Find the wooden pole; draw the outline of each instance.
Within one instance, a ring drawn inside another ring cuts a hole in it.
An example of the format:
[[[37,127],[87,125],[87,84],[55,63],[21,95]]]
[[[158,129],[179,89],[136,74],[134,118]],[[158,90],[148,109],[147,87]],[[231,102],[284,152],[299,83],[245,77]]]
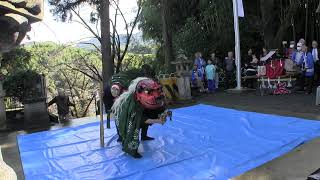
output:
[[[99,83],[100,87],[99,89],[100,101],[99,105],[100,107],[100,146],[103,147],[104,147],[104,127],[103,112],[103,82],[101,82]]]

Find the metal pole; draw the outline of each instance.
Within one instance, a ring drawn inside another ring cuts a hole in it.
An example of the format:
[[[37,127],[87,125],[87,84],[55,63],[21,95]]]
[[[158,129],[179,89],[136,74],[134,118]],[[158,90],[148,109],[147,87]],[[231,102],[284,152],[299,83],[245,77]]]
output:
[[[238,9],[237,0],[233,0],[233,6],[234,18],[234,22],[235,40],[235,54],[237,69],[236,77],[237,79],[237,85],[236,89],[239,90],[241,90],[242,89],[241,84],[241,63],[240,46],[240,35],[239,30],[238,13]]]
[[[100,86],[99,91],[100,89],[99,93],[100,97],[100,105],[99,103],[100,109],[100,143],[101,147],[104,147],[104,127],[103,112],[103,82],[100,82]]]

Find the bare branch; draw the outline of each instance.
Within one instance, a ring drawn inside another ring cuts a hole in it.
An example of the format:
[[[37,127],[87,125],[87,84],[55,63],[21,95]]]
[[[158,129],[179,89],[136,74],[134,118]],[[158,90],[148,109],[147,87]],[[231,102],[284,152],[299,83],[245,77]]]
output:
[[[95,47],[95,49],[101,53],[102,53],[100,48],[98,47],[93,43],[86,43],[84,42],[79,44],[91,45]]]
[[[95,32],[94,31],[88,24],[80,15],[80,14],[73,9],[71,9],[77,16],[82,22],[85,27],[100,41],[101,43],[101,37]]]
[[[118,3],[114,0],[112,0],[115,4],[116,5],[116,9],[119,10],[121,16],[124,22],[125,23],[127,36],[129,36],[129,30],[128,26],[129,26],[123,12],[121,10]],[[141,7],[139,4],[139,9]]]
[[[141,5],[141,1],[139,0],[138,7],[139,5],[137,13],[133,22],[133,24],[131,28],[131,30],[127,37],[127,40],[126,45],[121,57],[120,58],[119,60],[118,58],[119,63],[117,65],[116,70],[119,71],[120,69],[120,68],[122,61],[124,58],[128,50],[130,42],[133,32],[133,31],[135,28],[137,24],[141,11],[142,7]]]
[[[82,117],[85,117],[87,114],[91,104],[93,101],[95,97],[95,95],[93,95],[88,104],[87,107],[86,107],[84,112],[83,113]]]
[[[100,80],[97,79],[93,76],[92,76],[84,71],[80,69],[73,67],[67,64],[65,64],[67,67],[75,71],[77,71],[84,74],[85,75],[93,80],[98,81]]]
[[[70,90],[70,94],[73,102],[75,104],[74,96],[72,90],[73,89],[74,89],[70,82],[69,78],[68,77],[64,72],[65,71],[61,71],[63,76],[64,76],[66,80]],[[78,117],[78,113],[77,108],[74,108],[76,116],[77,117]]]

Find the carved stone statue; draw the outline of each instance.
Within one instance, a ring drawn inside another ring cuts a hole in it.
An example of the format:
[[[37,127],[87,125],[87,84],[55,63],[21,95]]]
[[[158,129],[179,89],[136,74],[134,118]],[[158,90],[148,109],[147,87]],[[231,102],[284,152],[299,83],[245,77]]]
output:
[[[0,52],[4,52],[9,51],[13,48],[20,44],[24,38],[26,34],[31,28],[31,24],[38,21],[41,21],[43,17],[43,0],[0,0]]]

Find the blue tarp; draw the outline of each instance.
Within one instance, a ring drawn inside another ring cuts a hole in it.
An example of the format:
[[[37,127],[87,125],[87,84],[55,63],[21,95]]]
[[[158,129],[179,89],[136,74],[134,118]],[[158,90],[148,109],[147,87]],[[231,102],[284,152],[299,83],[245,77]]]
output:
[[[105,137],[107,144],[106,148],[99,148],[99,123],[93,123],[78,127],[37,133],[18,137],[19,148],[25,176],[27,180],[44,180],[49,179],[66,180],[79,179],[83,180],[104,179],[125,179],[136,180],[150,179],[154,180],[177,179],[209,179],[224,180],[234,177],[263,164],[286,153],[305,142],[320,136],[320,122],[287,117],[246,112],[204,105],[198,105],[174,110],[173,122],[168,121],[164,126],[155,125],[150,128],[149,134],[157,140],[141,143],[139,150],[144,158],[137,160],[132,158],[121,151],[121,145],[116,142],[117,138],[115,127],[110,130],[107,129]]]

